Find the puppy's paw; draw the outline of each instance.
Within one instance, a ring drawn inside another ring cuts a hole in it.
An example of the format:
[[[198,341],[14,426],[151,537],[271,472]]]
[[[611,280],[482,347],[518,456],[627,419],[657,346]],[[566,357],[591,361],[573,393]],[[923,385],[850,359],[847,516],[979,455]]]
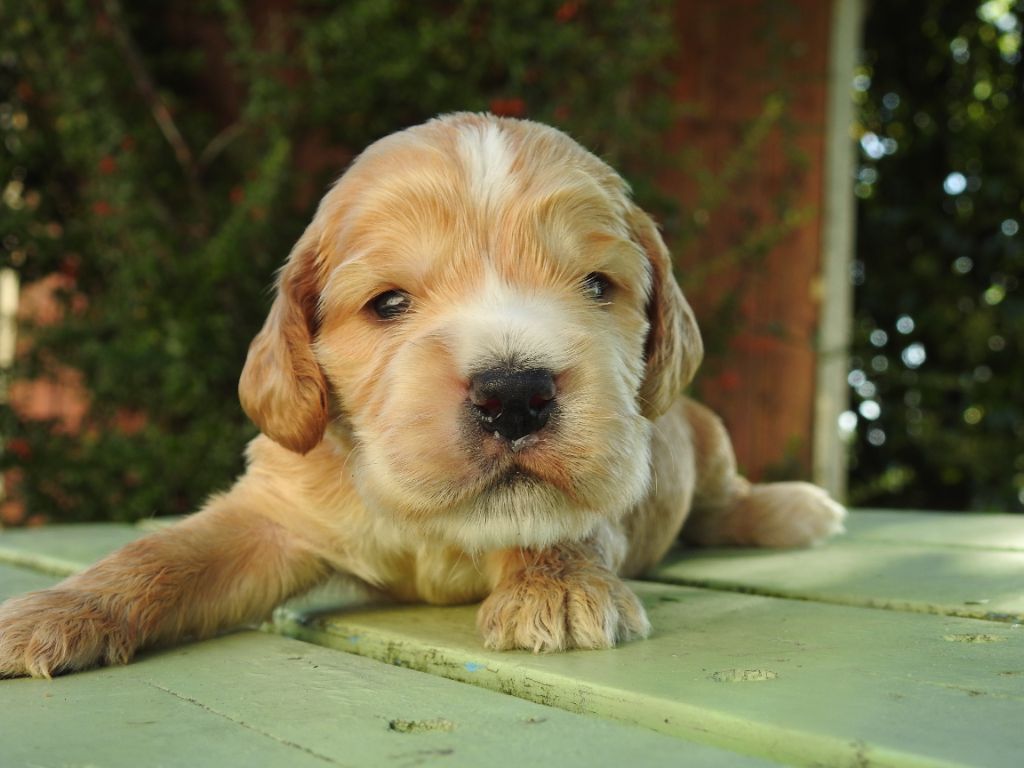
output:
[[[553,574],[545,569],[527,569],[502,582],[482,604],[476,620],[487,648],[497,650],[524,649],[539,652],[567,650],[572,648],[587,649],[611,648],[619,641],[645,637],[650,633],[650,625],[641,603],[632,591],[613,574],[597,567],[574,572]]]
[[[122,623],[113,620],[94,595],[73,590],[55,588],[36,592],[0,604],[0,677],[31,676],[49,678],[54,675],[83,669],[102,663],[110,664],[125,663],[133,656],[134,645]]]
[[[739,502],[736,512],[738,525],[742,528],[741,543],[754,546],[783,548],[802,547],[818,543],[831,536],[844,532],[843,522],[847,513],[844,507],[833,500],[824,489],[806,482],[778,482],[752,486],[748,497]]]

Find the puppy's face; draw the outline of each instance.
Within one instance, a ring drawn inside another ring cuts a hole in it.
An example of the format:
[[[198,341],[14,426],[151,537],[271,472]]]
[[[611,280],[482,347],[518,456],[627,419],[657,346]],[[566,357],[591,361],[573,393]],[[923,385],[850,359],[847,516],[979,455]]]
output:
[[[473,551],[514,545],[539,546],[583,536],[601,519],[619,516],[642,497],[649,480],[649,419],[664,410],[700,360],[700,342],[692,316],[672,279],[666,251],[649,219],[629,201],[624,183],[613,171],[561,133],[534,123],[458,114],[388,137],[369,148],[329,193],[281,274],[278,297],[265,327],[252,345],[240,389],[245,409],[266,434],[291,450],[308,451],[322,439],[332,399],[355,447],[347,467],[369,509]]]

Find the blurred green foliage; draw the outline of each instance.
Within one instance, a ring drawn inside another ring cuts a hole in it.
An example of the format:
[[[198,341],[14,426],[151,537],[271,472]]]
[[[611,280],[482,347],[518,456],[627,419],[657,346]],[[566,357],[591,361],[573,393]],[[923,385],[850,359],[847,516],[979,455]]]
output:
[[[851,496],[854,503],[903,507],[1021,511],[1024,507],[1024,306],[1021,282],[1024,272],[1024,72],[1021,53],[1022,6],[1012,0],[977,1],[931,0],[874,4],[865,28],[865,60],[854,82],[861,116],[860,165],[856,186],[859,202],[857,240],[855,338],[850,378],[854,410],[843,418],[853,440]]]
[[[669,1],[610,0],[603,3],[361,0],[296,2],[283,14],[269,4],[225,0],[119,3],[114,0],[8,0],[0,11],[0,231],[2,260],[26,282],[55,273],[64,275],[65,322],[26,329],[32,346],[13,374],[24,379],[67,367],[80,371],[91,398],[84,428],[69,434],[50,422],[23,420],[6,404],[0,412],[0,431],[8,439],[2,465],[20,468],[19,494],[30,508],[64,520],[135,519],[156,514],[185,513],[241,470],[241,447],[255,432],[237,405],[236,387],[245,352],[269,305],[268,284],[325,188],[354,153],[384,134],[446,111],[469,109],[524,115],[561,126],[634,179],[652,179],[663,162],[654,149],[670,115],[663,62],[673,43]],[[659,207],[651,188],[637,185],[645,205]]]

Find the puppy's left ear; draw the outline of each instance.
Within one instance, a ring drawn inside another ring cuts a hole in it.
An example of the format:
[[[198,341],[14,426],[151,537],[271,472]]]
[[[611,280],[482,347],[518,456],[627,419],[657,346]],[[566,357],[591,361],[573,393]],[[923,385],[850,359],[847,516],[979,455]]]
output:
[[[652,219],[639,208],[632,205],[629,216],[630,231],[634,240],[644,250],[650,263],[652,282],[647,304],[649,327],[645,350],[646,368],[639,395],[643,415],[652,420],[666,412],[695,374],[703,356],[703,344],[696,320],[674,277],[670,254]]]
[[[320,229],[315,220],[295,245],[278,277],[276,296],[264,325],[251,344],[239,384],[239,395],[243,409],[264,434],[287,449],[304,455],[322,440],[328,419],[328,386],[325,375],[314,356],[312,345],[319,326],[316,308],[320,293],[317,269]]]

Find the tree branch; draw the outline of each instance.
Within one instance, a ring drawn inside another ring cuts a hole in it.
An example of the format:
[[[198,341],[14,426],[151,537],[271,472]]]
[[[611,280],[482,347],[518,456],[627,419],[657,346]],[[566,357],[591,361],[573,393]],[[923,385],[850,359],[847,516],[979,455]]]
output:
[[[123,57],[137,88],[148,107],[163,136],[171,147],[175,157],[185,176],[192,197],[197,205],[197,210],[201,213],[204,209],[199,181],[200,169],[189,146],[174,121],[169,109],[161,97],[124,20],[119,0],[104,0],[103,4],[106,11],[115,42]]]

